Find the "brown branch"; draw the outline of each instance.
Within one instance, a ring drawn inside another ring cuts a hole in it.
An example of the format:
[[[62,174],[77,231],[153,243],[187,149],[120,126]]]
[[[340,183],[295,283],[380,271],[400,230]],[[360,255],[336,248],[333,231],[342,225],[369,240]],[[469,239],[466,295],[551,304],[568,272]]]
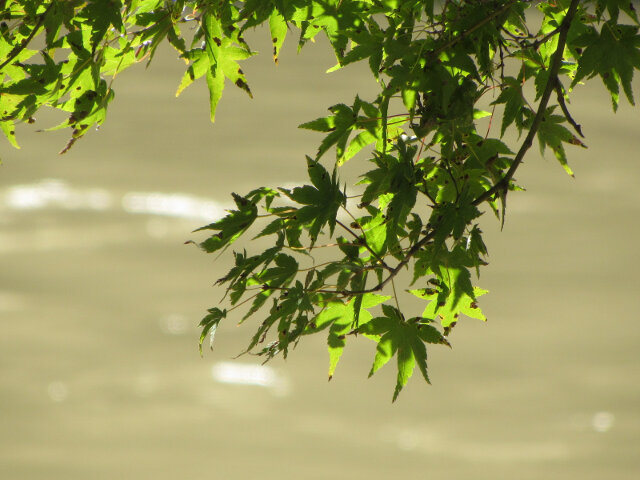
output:
[[[431,241],[435,235],[435,227],[419,241],[412,246],[402,260],[394,267],[389,269],[389,276],[371,288],[359,290],[341,290],[319,289],[306,291],[306,293],[323,293],[344,296],[352,296],[381,291],[400,271],[420,249]],[[272,287],[267,284],[262,287],[262,290],[270,290],[289,291],[292,289],[288,287]]]
[[[556,91],[558,104],[559,104],[566,119],[580,136],[584,139],[584,136],[581,129],[581,125],[576,122],[571,115],[567,108],[564,96],[562,87],[560,81],[556,79],[556,83],[555,90]]]
[[[541,38],[536,40],[526,47],[536,49],[545,42],[560,31],[562,27],[562,25],[560,25],[560,26],[546,34],[545,36]]]
[[[560,68],[569,29],[578,6],[580,0],[572,0],[565,17],[559,29],[558,45],[551,61],[549,72],[549,76],[535,116],[526,138],[517,153],[511,166],[505,175],[488,190],[475,199],[472,204],[476,206],[483,202],[498,192],[507,190],[509,183],[523,159],[526,153],[531,146],[534,138],[544,117],[550,97],[558,82],[557,76]]]

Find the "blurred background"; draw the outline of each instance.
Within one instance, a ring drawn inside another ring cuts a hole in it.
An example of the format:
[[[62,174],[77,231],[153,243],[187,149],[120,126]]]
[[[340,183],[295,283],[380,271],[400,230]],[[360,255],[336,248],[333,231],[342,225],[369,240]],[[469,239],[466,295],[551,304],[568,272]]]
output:
[[[325,115],[327,107],[339,101],[351,103],[356,93],[371,100],[376,91],[364,65],[325,75],[334,62],[324,41],[307,46],[299,56],[286,44],[278,67],[272,64],[267,32],[257,32],[253,44],[262,54],[245,63],[254,101],[229,85],[219,107],[216,124],[210,125],[206,87],[199,84],[173,98],[185,66],[164,50],[147,71],[137,67],[115,80],[116,96],[105,124],[59,157],[69,132],[37,133],[33,129],[53,125],[47,115],[18,132],[21,151],[2,143],[0,174],[0,410],[0,477],[10,479],[88,479],[138,478],[167,479],[334,478],[367,479],[422,475],[450,479],[638,479],[640,474],[640,314],[638,237],[640,212],[640,114],[624,101],[616,116],[600,83],[576,89],[571,111],[585,131],[588,150],[570,146],[568,154],[577,179],[569,178],[549,152],[542,159],[535,144],[516,176],[528,192],[511,194],[504,232],[490,214],[481,218],[490,257],[478,284],[492,292],[481,300],[488,322],[466,319],[452,332],[453,349],[433,347],[429,350],[432,387],[415,377],[393,405],[394,362],[367,381],[375,345],[363,338],[349,344],[333,380],[327,384],[328,357],[324,338],[306,339],[286,362],[279,358],[262,367],[258,358],[247,356],[232,360],[253,334],[253,325],[236,326],[232,317],[217,333],[214,349],[199,357],[197,324],[209,307],[217,305],[223,292],[211,286],[230,265],[183,243],[197,236],[190,231],[219,217],[230,203],[230,191],[244,193],[258,185],[282,185],[306,180],[305,154],[314,154],[320,135],[296,129],[297,124]],[[361,169],[363,159],[354,158],[350,168]]]

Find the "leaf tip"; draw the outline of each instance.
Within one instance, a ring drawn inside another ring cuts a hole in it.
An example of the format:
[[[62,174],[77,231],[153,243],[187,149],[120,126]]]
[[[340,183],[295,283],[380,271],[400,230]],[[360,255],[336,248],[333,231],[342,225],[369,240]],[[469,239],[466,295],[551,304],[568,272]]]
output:
[[[394,392],[393,398],[392,399],[392,403],[395,403],[402,389],[402,386],[398,384],[395,389]]]

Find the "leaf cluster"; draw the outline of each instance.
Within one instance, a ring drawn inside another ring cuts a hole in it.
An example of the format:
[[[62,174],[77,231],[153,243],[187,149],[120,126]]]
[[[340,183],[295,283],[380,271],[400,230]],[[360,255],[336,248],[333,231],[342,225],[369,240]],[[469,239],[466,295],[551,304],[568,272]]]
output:
[[[14,123],[32,120],[41,107],[53,107],[69,115],[56,128],[70,128],[73,134],[65,151],[92,126],[103,123],[116,76],[132,65],[151,62],[159,45],[166,40],[187,65],[176,94],[203,77],[208,85],[211,121],[227,83],[253,95],[240,63],[255,54],[243,36],[248,29],[266,25],[276,64],[285,38],[294,34],[299,50],[320,33],[328,39],[337,62],[330,72],[364,61],[380,87],[376,97],[330,106],[327,114],[299,126],[323,135],[315,154],[306,157],[308,183],[294,188],[258,188],[245,195],[233,194],[236,209],[199,230],[209,235],[197,244],[207,253],[222,252],[241,238],[268,239],[268,247],[260,252],[254,241],[233,252],[233,267],[216,283],[226,290],[224,303],[211,308],[203,320],[200,346],[222,321],[245,309],[240,321],[261,318],[245,352],[269,359],[281,353],[284,357],[307,335],[326,333],[331,379],[348,340],[363,337],[375,341],[376,350],[370,376],[396,356],[398,370],[394,401],[417,366],[427,382],[427,347],[432,344],[451,346],[450,331],[464,316],[486,321],[478,299],[487,292],[474,284],[489,255],[478,221],[484,212],[491,212],[504,224],[508,192],[522,190],[514,175],[536,139],[542,154],[548,149],[571,176],[566,147],[584,147],[582,129],[570,112],[570,93],[582,82],[598,76],[610,94],[614,111],[618,108],[620,92],[633,104],[632,78],[640,63],[639,23],[633,4],[620,0],[556,0],[552,3],[509,0],[266,0],[227,1],[213,0],[50,1],[8,0],[0,14],[0,128],[15,146]],[[357,179],[341,179],[341,165],[357,156],[363,167]],[[404,291],[424,302],[420,310],[411,314],[400,306]],[[396,288],[403,271],[408,271],[411,284]],[[44,49],[33,48],[36,36],[44,36]],[[513,131],[520,140],[505,144]],[[535,8],[543,20],[531,21]]]

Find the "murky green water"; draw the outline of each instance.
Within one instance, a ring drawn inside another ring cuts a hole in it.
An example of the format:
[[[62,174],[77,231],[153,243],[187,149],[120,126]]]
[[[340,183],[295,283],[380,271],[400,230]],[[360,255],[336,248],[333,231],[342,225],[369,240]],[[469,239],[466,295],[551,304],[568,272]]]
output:
[[[251,101],[229,88],[221,104],[216,127],[209,125],[206,92],[196,87],[177,100],[172,97],[182,66],[168,60],[120,80],[108,123],[61,158],[55,154],[66,142],[64,135],[23,133],[21,152],[3,148],[0,172],[0,353],[0,477],[10,479],[93,479],[134,478],[170,479],[333,478],[361,479],[406,477],[458,479],[636,479],[640,471],[640,333],[638,288],[640,216],[639,113],[624,105],[614,118],[601,87],[578,93],[574,115],[583,124],[590,149],[569,151],[577,179],[569,179],[555,161],[532,152],[517,175],[529,192],[510,197],[511,207],[503,233],[489,216],[483,220],[492,261],[479,283],[492,291],[482,302],[490,322],[465,321],[453,334],[454,350],[431,348],[431,387],[412,381],[394,406],[390,402],[394,380],[392,366],[366,381],[374,348],[364,340],[348,349],[333,381],[326,383],[327,357],[322,339],[308,341],[286,361],[271,362],[271,370],[239,370],[255,360],[246,356],[228,365],[252,331],[229,324],[218,332],[216,350],[198,357],[196,323],[221,294],[210,286],[226,267],[182,242],[228,202],[230,191],[245,191],[257,185],[299,181],[305,174],[303,155],[314,151],[319,137],[294,127],[321,114],[336,100],[351,101],[355,92],[374,92],[366,75],[356,71],[323,76],[331,63],[322,46],[312,47],[298,59],[290,52],[276,69],[266,56],[251,61],[246,68],[256,99]]]

